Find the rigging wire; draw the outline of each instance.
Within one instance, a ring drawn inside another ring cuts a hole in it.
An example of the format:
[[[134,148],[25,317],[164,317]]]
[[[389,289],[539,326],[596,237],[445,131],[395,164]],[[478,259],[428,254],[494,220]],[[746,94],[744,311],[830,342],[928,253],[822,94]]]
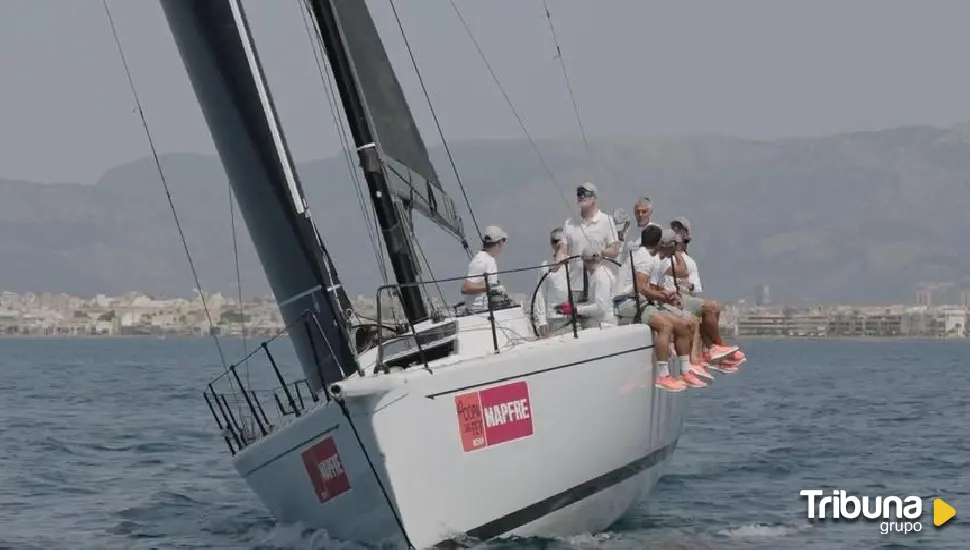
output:
[[[572,105],[576,119],[582,138],[587,156],[590,163],[590,167],[594,178],[598,178],[599,174],[598,165],[592,152],[589,142],[586,130],[581,118],[576,98],[569,77],[563,54],[560,46],[547,0],[542,0],[543,6],[550,31],[556,51],[556,56],[561,67],[565,83]]]
[[[152,155],[157,172],[164,189],[183,247],[204,311],[210,327],[210,333],[215,343],[224,371],[229,369],[221,343],[214,329],[211,313],[206,300],[195,265],[188,247],[187,240],[181,225],[168,183],[161,166],[159,155],[155,145],[133,79],[107,0],[102,0],[103,5],[120,57],[136,106]]]
[[[386,261],[377,240],[380,231],[376,217],[368,209],[357,169],[354,165],[351,155],[351,151],[346,129],[338,111],[338,101],[328,78],[329,72],[325,67],[326,56],[318,50],[323,39],[314,19],[312,25],[314,30],[311,30],[311,19],[307,13],[313,9],[309,6],[308,0],[296,0],[303,19],[304,25],[321,81],[323,85],[329,109],[341,143],[341,147],[358,201],[358,205],[364,217],[369,240],[384,283],[387,284],[388,280]]]
[[[244,355],[248,356],[247,327],[243,302],[243,296],[238,249],[238,242],[234,211],[234,200],[231,185],[227,183],[228,193],[228,204],[230,216],[230,224],[232,236],[233,252],[234,258],[238,305],[242,335],[242,343]],[[250,371],[250,363],[248,357],[245,361],[245,370],[247,386],[251,386]]]
[[[396,7],[395,0],[388,0],[399,29],[416,75],[427,103],[440,138],[446,153],[474,225],[479,239],[484,238],[458,170],[447,140],[444,135],[437,115],[417,63]],[[470,258],[471,252],[466,238],[462,243]]]
[[[398,210],[399,214],[403,220],[407,219],[410,230],[405,234],[409,236],[409,241],[413,243],[428,269],[428,271],[444,306],[448,304],[441,286],[440,282],[438,282],[431,264],[421,245],[420,240],[413,236],[413,210],[409,210],[412,214],[411,216],[405,216],[402,205],[395,201],[395,206]]]
[[[511,99],[488,60],[484,52],[461,13],[454,0],[448,0],[462,26],[472,42],[482,61],[502,95],[536,155],[540,163],[558,192],[568,210],[572,211],[573,204],[569,202],[553,172],[539,149],[537,144],[528,130],[523,119],[516,109]]]

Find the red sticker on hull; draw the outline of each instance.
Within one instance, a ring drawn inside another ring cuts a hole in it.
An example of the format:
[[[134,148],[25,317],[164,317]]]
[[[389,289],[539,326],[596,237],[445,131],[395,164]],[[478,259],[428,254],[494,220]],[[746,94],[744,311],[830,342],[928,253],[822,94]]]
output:
[[[326,502],[346,492],[350,489],[349,479],[344,469],[332,435],[327,437],[301,453],[306,470],[318,499],[321,503]]]
[[[461,443],[464,451],[468,452],[533,435],[533,425],[531,404],[527,382],[520,381],[475,392],[457,395],[455,399]]]

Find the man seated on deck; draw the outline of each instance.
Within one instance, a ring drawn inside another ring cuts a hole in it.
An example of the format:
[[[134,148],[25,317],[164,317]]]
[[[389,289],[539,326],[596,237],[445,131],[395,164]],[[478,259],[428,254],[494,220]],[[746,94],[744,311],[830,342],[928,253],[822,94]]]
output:
[[[676,243],[679,238],[675,231],[668,229],[661,229],[661,237],[655,250],[651,251],[657,259],[652,266],[655,271],[651,274],[650,283],[667,296],[667,300],[661,306],[662,310],[685,324],[689,333],[686,357],[683,353],[679,354],[682,375],[689,373],[706,385],[712,382],[713,378],[707,369],[708,365],[701,359],[700,344],[700,318],[683,310],[683,296],[674,289],[668,289],[664,284],[668,266],[672,263],[676,250]],[[688,385],[694,385],[688,377],[684,382]]]
[[[624,263],[620,270],[618,284],[618,292],[614,300],[619,318],[629,322],[638,322],[648,325],[654,332],[654,347],[658,370],[655,386],[675,392],[683,391],[687,384],[698,387],[706,385],[688,370],[684,369],[681,377],[674,377],[669,370],[669,343],[673,338],[675,349],[682,361],[682,367],[690,363],[690,327],[686,319],[676,317],[665,311],[663,303],[674,299],[674,295],[658,288],[662,271],[659,267],[659,258],[655,252],[662,236],[662,231],[659,226],[651,226],[642,231],[641,246],[633,251],[632,260]],[[638,301],[635,292],[640,296]]]
[[[677,269],[668,263],[665,274],[665,284],[667,289],[679,292],[682,296],[684,310],[701,318],[700,334],[702,345],[701,360],[706,363],[710,363],[711,368],[726,373],[734,373],[744,360],[744,354],[735,346],[725,346],[719,334],[720,303],[695,297],[702,289],[696,263],[687,253],[686,248],[691,239],[691,224],[684,216],[671,221],[671,229],[675,231],[679,237],[676,247]]]
[[[497,258],[507,241],[507,235],[500,227],[492,225],[485,228],[482,237],[482,248],[470,261],[466,277],[461,290],[462,295],[474,296],[472,303],[467,306],[471,310],[481,310],[489,308],[485,299],[495,296],[506,296],[505,288],[498,282],[498,273]]]
[[[589,245],[582,251],[582,258],[588,281],[588,297],[587,301],[575,304],[575,315],[582,317],[584,328],[616,326],[617,322],[614,311],[612,290],[613,286],[613,276],[604,264],[600,254],[601,250],[594,245]],[[556,311],[562,315],[571,315],[570,303],[566,302],[557,306]]]
[[[537,334],[541,339],[555,334],[569,323],[570,319],[556,314],[555,309],[557,305],[569,301],[568,288],[565,269],[563,263],[568,257],[566,241],[561,228],[555,228],[550,234],[550,243],[554,256],[552,262],[543,261],[544,268],[540,270],[538,286],[533,307],[533,313],[536,325]]]
[[[576,194],[579,211],[578,215],[567,219],[562,226],[567,243],[569,257],[578,256],[569,262],[569,276],[574,295],[579,300],[583,299],[585,272],[581,261],[578,257],[588,244],[600,247],[603,257],[610,260],[617,260],[620,246],[616,228],[611,217],[597,208],[597,198],[598,190],[594,184],[587,182],[577,187]]]

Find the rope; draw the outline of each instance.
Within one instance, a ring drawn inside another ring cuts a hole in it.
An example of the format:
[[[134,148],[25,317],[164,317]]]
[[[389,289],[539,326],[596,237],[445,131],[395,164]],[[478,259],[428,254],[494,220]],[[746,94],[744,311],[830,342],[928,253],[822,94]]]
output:
[[[449,1],[458,19],[474,46],[482,61],[502,95],[507,105],[515,118],[542,166],[563,202],[569,212],[573,212],[574,204],[568,200],[554,174],[539,149],[537,144],[528,130],[523,119],[516,109],[511,99],[488,60],[484,52],[461,13],[454,0]],[[585,228],[580,224],[580,228],[587,241],[591,242]]]
[[[452,155],[448,142],[445,137],[436,112],[434,108],[427,88],[425,84],[397,10],[394,0],[388,0],[396,21],[416,75],[427,103],[439,135],[467,207],[479,238],[484,238],[462,181],[455,161]],[[470,258],[472,253],[466,240],[463,240],[463,245]]]
[[[390,497],[384,484],[365,446],[353,421],[348,408],[343,399],[334,398],[336,401],[353,432],[360,448],[376,481],[399,529],[409,549],[415,548],[408,535],[402,520]]]
[[[572,88],[565,62],[555,29],[547,0],[542,0],[551,35],[556,49],[557,58],[561,67],[567,89],[586,151],[594,178],[599,176],[598,165],[592,152],[584,125],[579,112],[578,105],[574,92]]]
[[[304,22],[304,26],[311,48],[320,79],[323,85],[332,120],[337,130],[346,164],[352,180],[351,184],[357,197],[359,207],[364,217],[369,241],[373,250],[375,259],[385,283],[388,282],[387,267],[377,239],[380,230],[376,218],[369,210],[362,189],[358,172],[352,160],[347,132],[342,119],[336,112],[339,108],[335,94],[332,89],[332,85],[327,77],[329,73],[325,67],[325,56],[318,50],[323,39],[314,19],[312,24],[308,13],[311,9],[306,0],[296,0],[299,9]]]
[[[210,327],[210,333],[215,343],[224,370],[228,370],[227,362],[219,339],[212,329],[214,328],[211,313],[205,298],[194,262],[190,253],[185,235],[181,225],[168,183],[161,166],[160,159],[147,122],[123,49],[107,0],[102,0],[103,5],[136,106],[151,152],[158,175],[163,186],[188,263],[207,319]]]
[[[242,329],[242,335],[243,353],[248,355],[247,332],[245,316],[243,304],[243,293],[241,283],[241,277],[238,250],[238,243],[233,204],[233,196],[231,186],[227,184],[228,188],[228,201],[235,268],[238,306],[240,318],[240,325]],[[247,387],[251,385],[250,370],[250,363],[247,358],[245,362],[245,370]]]
[[[433,281],[436,279],[432,266],[420,242],[421,241],[412,235],[411,240],[415,245],[424,262]],[[436,282],[434,284],[442,301],[442,305],[447,305],[447,300],[444,294],[440,283]],[[465,250],[468,250],[467,245]]]

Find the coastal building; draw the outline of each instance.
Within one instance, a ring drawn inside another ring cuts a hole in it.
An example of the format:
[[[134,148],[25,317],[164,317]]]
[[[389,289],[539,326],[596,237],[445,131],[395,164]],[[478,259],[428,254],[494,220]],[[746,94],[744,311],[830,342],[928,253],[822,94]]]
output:
[[[771,308],[757,307],[740,310],[733,316],[734,328],[727,332],[740,336],[817,337],[890,337],[951,338],[967,338],[967,325],[968,309],[955,306],[944,306],[932,307],[920,306],[860,307],[832,306],[805,308]]]

